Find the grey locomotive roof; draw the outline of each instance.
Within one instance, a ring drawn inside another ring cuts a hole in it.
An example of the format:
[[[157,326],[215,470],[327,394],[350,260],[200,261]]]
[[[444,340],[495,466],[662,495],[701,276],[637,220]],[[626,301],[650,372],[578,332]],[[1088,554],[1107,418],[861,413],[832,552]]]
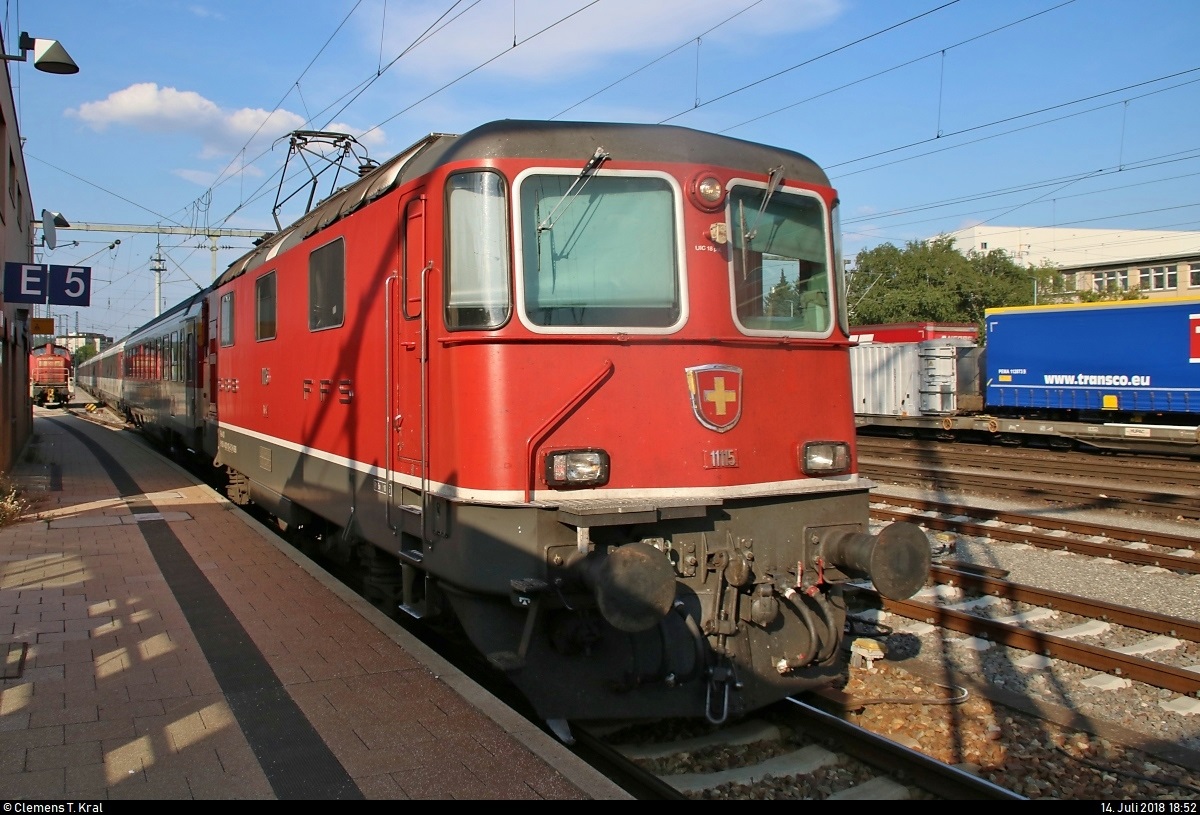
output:
[[[615,160],[642,162],[688,162],[766,172],[782,165],[782,179],[826,186],[829,179],[817,164],[801,153],[671,125],[503,120],[485,124],[461,135],[430,134],[369,173],[330,196],[297,221],[266,238],[258,247],[232,263],[215,284],[222,284],[264,263],[412,178],[444,164],[469,159],[483,160],[516,157],[555,159],[577,156],[581,167],[601,148]]]

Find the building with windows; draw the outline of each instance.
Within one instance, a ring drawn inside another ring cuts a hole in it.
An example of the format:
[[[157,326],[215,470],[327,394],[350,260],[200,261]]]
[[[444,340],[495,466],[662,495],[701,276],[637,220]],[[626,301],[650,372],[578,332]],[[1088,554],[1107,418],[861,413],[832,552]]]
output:
[[[32,432],[32,402],[29,396],[30,308],[27,304],[6,302],[0,293],[0,471],[7,471]],[[0,260],[7,262],[32,263],[34,224],[30,193],[9,70],[9,61],[3,61],[7,80],[0,89]]]
[[[112,345],[114,341],[113,337],[91,332],[73,332],[66,334],[59,334],[54,339],[55,343],[64,347],[73,353],[84,347],[89,347],[96,353],[103,351]]]
[[[1003,250],[1016,261],[1031,266],[1053,266],[1063,273],[1069,287],[1072,280],[1076,291],[1129,290],[1136,287],[1149,298],[1200,296],[1200,231],[1107,230],[1051,227],[976,226],[945,235],[955,240],[955,248],[964,253]]]

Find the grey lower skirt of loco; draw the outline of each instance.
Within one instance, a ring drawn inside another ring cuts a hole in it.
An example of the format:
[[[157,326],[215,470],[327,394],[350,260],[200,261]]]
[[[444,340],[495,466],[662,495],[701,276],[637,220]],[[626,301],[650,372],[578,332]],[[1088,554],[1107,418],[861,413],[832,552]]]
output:
[[[425,580],[420,611],[441,608],[452,613],[474,644],[532,702],[540,716],[550,721],[682,717],[722,723],[802,691],[834,682],[841,676],[846,609],[842,589],[851,580],[866,578],[886,597],[905,600],[924,585],[930,566],[930,542],[918,525],[896,522],[875,535],[867,533],[867,491],[804,499],[762,499],[731,501],[674,512],[663,506],[622,507],[620,513],[572,516],[570,510],[513,509],[544,536],[540,543],[477,536],[470,551],[482,563],[512,562],[525,547],[528,577],[509,580],[505,595],[488,590],[484,573],[474,585]],[[495,512],[457,504],[450,529],[497,529]],[[423,567],[437,571],[437,551],[451,546],[425,552]],[[603,523],[619,514],[623,523]]]

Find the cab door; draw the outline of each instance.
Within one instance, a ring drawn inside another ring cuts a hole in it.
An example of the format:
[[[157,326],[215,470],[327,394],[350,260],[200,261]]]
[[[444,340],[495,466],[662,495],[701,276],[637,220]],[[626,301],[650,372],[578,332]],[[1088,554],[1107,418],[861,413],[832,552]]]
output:
[[[422,331],[423,309],[422,295],[424,278],[429,265],[426,237],[425,195],[418,194],[401,201],[399,214],[403,225],[400,252],[400,268],[395,285],[392,342],[391,444],[395,471],[402,476],[422,477],[423,473],[422,424],[424,420],[424,395],[422,391],[422,368],[426,356]]]

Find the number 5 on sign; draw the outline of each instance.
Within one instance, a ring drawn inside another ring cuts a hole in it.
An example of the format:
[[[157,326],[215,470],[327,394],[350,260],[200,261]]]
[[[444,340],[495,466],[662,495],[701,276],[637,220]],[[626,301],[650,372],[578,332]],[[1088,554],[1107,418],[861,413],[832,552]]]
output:
[[[49,303],[59,305],[90,306],[91,272],[90,267],[74,267],[55,265],[49,265]]]

